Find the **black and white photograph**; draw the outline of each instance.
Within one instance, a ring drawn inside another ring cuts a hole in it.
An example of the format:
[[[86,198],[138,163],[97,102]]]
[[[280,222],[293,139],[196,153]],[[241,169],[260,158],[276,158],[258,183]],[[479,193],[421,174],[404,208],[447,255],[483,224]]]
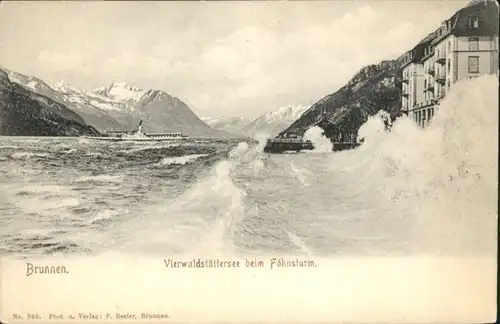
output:
[[[499,7],[495,0],[395,0],[333,1],[6,1],[0,3],[0,283],[0,320],[7,323],[36,322],[184,321],[275,322],[495,321],[498,218],[498,141]],[[327,303],[320,294],[332,294]]]

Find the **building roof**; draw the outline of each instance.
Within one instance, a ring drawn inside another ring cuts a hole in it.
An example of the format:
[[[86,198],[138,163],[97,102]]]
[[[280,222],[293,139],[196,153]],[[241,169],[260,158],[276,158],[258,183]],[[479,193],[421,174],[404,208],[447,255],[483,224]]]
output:
[[[434,31],[430,33],[419,42],[416,46],[406,53],[407,57],[403,61],[402,67],[404,67],[412,63],[420,62],[421,60],[425,55],[425,48],[429,46],[431,43],[436,37],[436,31]]]
[[[473,4],[460,11],[453,28],[453,34],[457,36],[496,36],[499,32],[499,9],[497,3],[490,1],[485,1],[479,3]],[[479,17],[479,24],[478,28],[469,28],[469,17]]]
[[[447,36],[451,34],[458,36],[493,36],[498,35],[499,27],[498,18],[499,20],[499,8],[494,0],[472,0],[467,6],[461,9],[448,19],[443,22],[441,27],[430,33],[425,37],[413,48],[401,56],[402,64],[403,68],[412,63],[420,62],[425,56],[425,49],[431,45],[438,43]],[[477,28],[470,28],[470,18],[478,18],[479,23]]]
[[[423,44],[427,44],[431,42],[436,36],[436,31],[432,31],[434,32],[429,33],[426,37],[419,42],[416,47]]]
[[[498,35],[499,28],[498,17],[499,19],[498,6],[494,1],[490,1],[485,1],[477,2],[472,2],[467,6],[458,11],[451,17],[443,22],[441,27],[436,30],[437,36],[432,43],[437,43],[450,34],[457,36],[493,36]],[[478,24],[477,28],[472,28],[470,25],[470,18],[478,18]]]

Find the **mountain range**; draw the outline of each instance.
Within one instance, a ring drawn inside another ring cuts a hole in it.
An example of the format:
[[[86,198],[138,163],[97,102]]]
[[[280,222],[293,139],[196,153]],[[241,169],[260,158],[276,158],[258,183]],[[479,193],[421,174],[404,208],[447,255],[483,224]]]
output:
[[[222,116],[217,118],[207,117],[201,117],[202,120],[212,128],[220,130],[239,135],[246,136],[245,132],[242,129],[253,120],[243,117],[226,117]]]
[[[268,136],[275,136],[282,130],[287,127],[293,122],[299,118],[308,107],[303,105],[288,105],[279,108],[275,111],[270,112],[259,117],[243,127],[244,133],[252,137],[265,135]]]
[[[287,105],[279,108],[275,111],[272,111],[262,115],[253,120],[242,117],[221,117],[217,118],[203,117],[202,118],[207,124],[214,128],[232,133],[255,138],[265,136],[275,136],[282,130],[287,127],[293,122],[301,116],[301,114],[309,107],[302,105]]]
[[[9,83],[11,87],[3,87],[2,92],[3,106],[13,107],[12,114],[14,114],[21,102],[16,101],[17,96],[11,96],[9,91],[15,89],[33,97],[44,97],[52,106],[57,105],[73,113],[76,119],[84,125],[90,125],[99,132],[103,132],[111,130],[132,130],[139,120],[143,120],[143,131],[148,132],[182,132],[193,137],[231,138],[241,137],[222,130],[214,129],[199,119],[184,102],[161,90],[150,89],[146,90],[138,88],[124,82],[118,82],[96,89],[88,91],[73,87],[63,82],[52,84],[36,77],[24,75],[1,67],[4,84]],[[31,134],[31,130],[22,131],[23,127],[12,125],[13,121],[1,120],[6,130],[18,129],[15,135]],[[3,135],[10,135],[9,131],[4,131]],[[38,135],[43,135],[43,131],[39,131]],[[55,110],[52,114],[58,114]]]
[[[194,137],[212,137],[219,138],[267,136],[273,136],[296,120],[307,107],[290,105],[281,107],[252,120],[244,117],[220,117],[216,118],[204,117],[199,118],[185,103],[163,91],[150,89],[141,89],[125,82],[117,82],[92,90],[85,90],[74,87],[62,81],[52,84],[34,76],[27,76],[2,67],[2,80],[4,87],[0,89],[3,103],[0,107],[11,107],[10,113],[11,119],[2,119],[3,135],[44,135],[45,128],[35,131],[33,126],[28,129],[16,124],[16,111],[27,110],[30,106],[23,106],[22,102],[16,101],[17,97],[12,95],[11,91],[21,92],[32,98],[45,98],[38,100],[38,105],[50,112],[51,123],[57,123],[54,116],[64,113],[56,118],[65,118],[71,115],[71,119],[96,133],[114,130],[122,130],[133,129],[139,120],[143,120],[143,131],[148,132],[181,132]],[[64,131],[60,130],[56,134],[66,134],[77,135],[81,133],[73,128]],[[36,114],[32,114],[32,118],[38,118]],[[61,108],[53,110],[54,106]],[[32,121],[33,125],[38,122]],[[24,107],[20,110],[18,106]]]

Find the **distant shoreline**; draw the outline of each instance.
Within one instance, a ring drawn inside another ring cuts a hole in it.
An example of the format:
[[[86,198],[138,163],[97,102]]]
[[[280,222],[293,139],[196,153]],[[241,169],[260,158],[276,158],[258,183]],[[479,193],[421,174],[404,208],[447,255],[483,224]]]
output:
[[[64,136],[42,135],[32,135],[34,136],[28,135],[0,135],[0,139],[15,138],[15,139],[26,138],[32,139],[35,138],[45,139],[50,138],[77,139],[83,136]],[[191,140],[212,140],[216,141],[225,140],[232,141],[237,140],[244,141],[259,142],[256,140],[251,138],[237,137],[228,137],[224,138],[214,137],[191,137]]]
[[[81,136],[65,136],[59,135],[61,136],[47,135],[0,135],[0,138],[78,138]]]

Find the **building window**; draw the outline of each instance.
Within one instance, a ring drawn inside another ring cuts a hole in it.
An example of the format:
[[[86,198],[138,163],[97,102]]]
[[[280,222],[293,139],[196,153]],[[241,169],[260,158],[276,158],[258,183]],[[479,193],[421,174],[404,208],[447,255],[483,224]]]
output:
[[[449,40],[448,43],[448,53],[451,53],[451,40]]]
[[[451,69],[451,63],[449,59],[447,62],[447,72],[450,73]]]
[[[468,72],[471,73],[479,73],[479,56],[469,56],[468,59]]]
[[[469,28],[474,29],[478,28],[479,26],[479,18],[477,17],[470,17],[469,20]]]
[[[479,38],[477,37],[470,37],[469,40],[469,51],[475,51],[479,50]]]

